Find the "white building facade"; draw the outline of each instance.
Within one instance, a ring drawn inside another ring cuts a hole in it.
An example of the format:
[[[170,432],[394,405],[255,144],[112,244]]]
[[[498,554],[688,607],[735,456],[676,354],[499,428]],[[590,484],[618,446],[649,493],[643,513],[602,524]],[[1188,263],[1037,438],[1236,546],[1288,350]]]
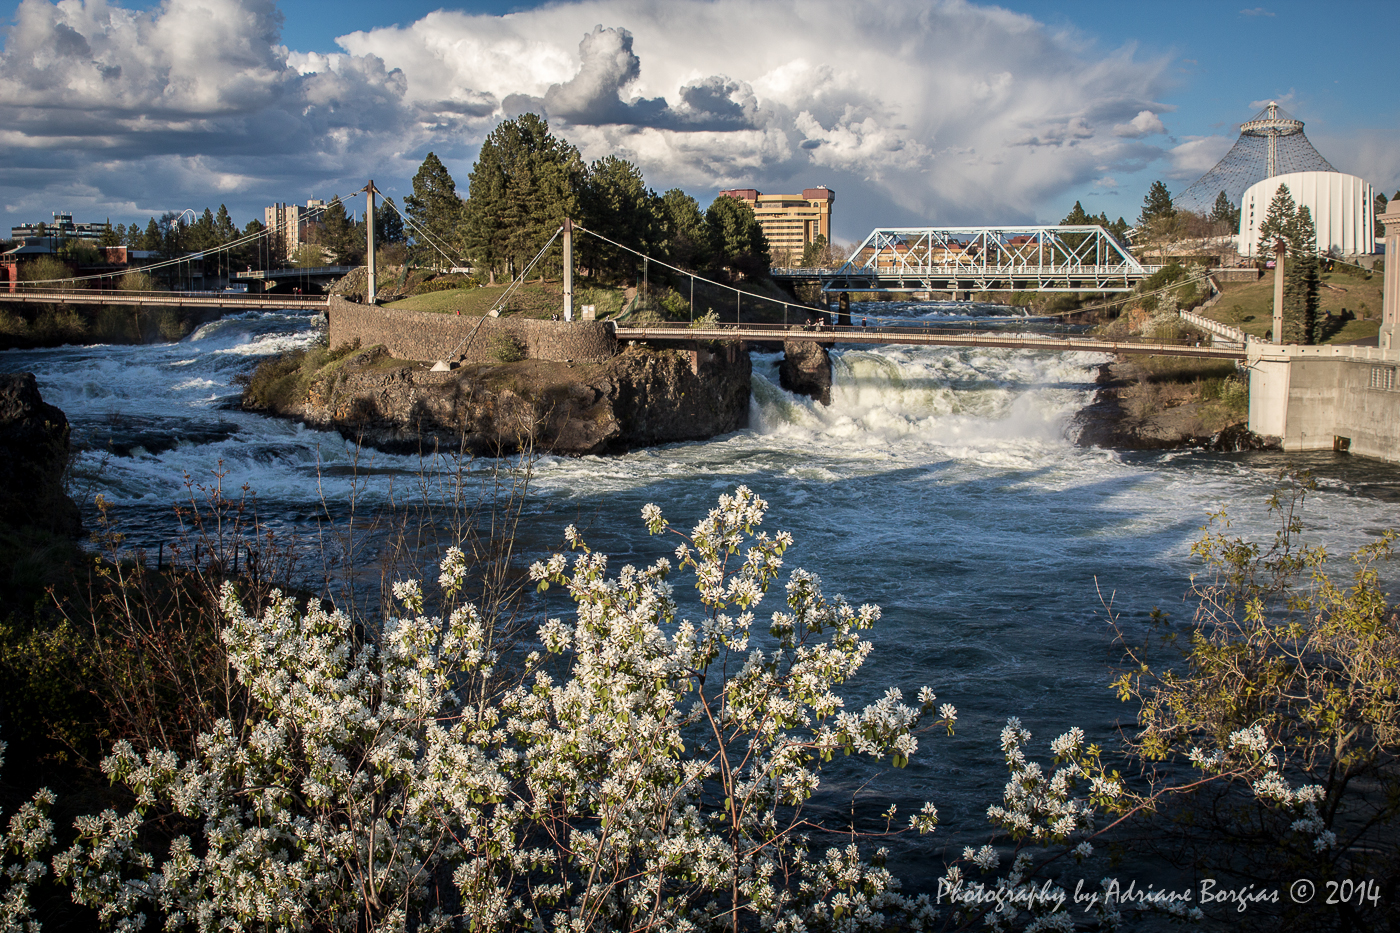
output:
[[[1279,187],[1286,185],[1295,204],[1309,208],[1317,233],[1317,250],[1322,253],[1334,252],[1343,256],[1370,254],[1375,251],[1375,194],[1372,186],[1357,176],[1336,172],[1310,171],[1281,174],[1264,179],[1246,190],[1241,201],[1240,229],[1236,244],[1240,255],[1250,257],[1260,254],[1258,230]]]

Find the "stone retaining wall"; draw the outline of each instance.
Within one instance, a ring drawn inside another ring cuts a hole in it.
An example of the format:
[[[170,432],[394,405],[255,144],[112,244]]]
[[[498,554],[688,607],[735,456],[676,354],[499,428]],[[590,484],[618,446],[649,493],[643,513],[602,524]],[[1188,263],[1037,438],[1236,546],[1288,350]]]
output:
[[[499,362],[502,343],[512,337],[530,359],[600,363],[617,355],[620,349],[610,327],[604,322],[577,321],[568,323],[522,318],[470,317],[368,306],[332,295],[328,307],[330,347],[340,347],[358,340],[363,347],[382,343],[394,358],[419,361],[459,360],[470,365]]]

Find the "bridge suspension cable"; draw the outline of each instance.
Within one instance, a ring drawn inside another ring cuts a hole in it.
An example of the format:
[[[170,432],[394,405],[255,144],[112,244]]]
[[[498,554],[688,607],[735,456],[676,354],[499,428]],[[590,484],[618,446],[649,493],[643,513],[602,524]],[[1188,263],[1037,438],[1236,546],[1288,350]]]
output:
[[[744,291],[732,285],[721,283],[654,258],[596,232],[583,227],[575,221],[574,230],[586,233],[600,240],[650,262],[690,278],[692,282],[701,281],[718,288],[733,291],[736,295],[736,302],[741,300],[745,296],[755,300],[765,301],[782,306],[786,315],[787,308],[797,308],[806,313],[816,312],[831,315],[835,313],[826,308],[820,308],[773,298]],[[692,319],[694,310],[692,293]]]
[[[385,203],[392,208],[407,225],[430,246],[447,260],[451,267],[468,265],[459,257],[454,257],[447,253],[425,229],[402,211],[391,199],[386,199]]]

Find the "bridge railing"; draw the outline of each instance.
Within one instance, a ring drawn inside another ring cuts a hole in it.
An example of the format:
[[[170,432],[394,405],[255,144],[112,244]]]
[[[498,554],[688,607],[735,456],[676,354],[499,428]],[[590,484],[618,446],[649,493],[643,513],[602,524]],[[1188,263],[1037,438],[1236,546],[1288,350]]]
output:
[[[167,300],[203,298],[216,298],[221,300],[266,302],[271,301],[294,303],[324,303],[326,299],[323,295],[296,295],[214,290],[135,290],[84,288],[55,289],[51,288],[26,288],[20,282],[18,287],[8,290],[0,289],[0,301],[23,299],[41,300],[47,298],[60,302],[76,299],[94,301],[104,300],[110,304],[135,303],[150,300]]]
[[[998,264],[963,262],[924,264],[902,261],[878,261],[872,264],[844,266],[832,275],[836,277],[871,275],[881,276],[898,275],[941,275],[959,274],[967,277],[1028,276],[1074,277],[1095,276],[1125,276],[1142,277],[1149,268],[1138,265],[1114,264],[1032,264],[1028,263]]]
[[[613,324],[614,331],[620,339],[633,339],[631,335],[645,333],[652,339],[684,340],[688,337],[698,340],[711,340],[714,333],[744,335],[744,339],[762,339],[770,335],[775,341],[794,334],[806,337],[829,334],[837,343],[844,336],[886,337],[896,343],[900,337],[965,336],[1025,337],[1039,339],[1100,343],[1106,347],[1124,345],[1170,348],[1201,347],[1199,339],[1184,337],[1143,340],[1106,340],[1079,333],[1049,333],[1018,330],[1013,322],[1007,326],[990,327],[986,325],[942,325],[930,322],[914,324],[835,325],[826,323],[807,325],[788,325],[773,323],[717,323],[698,328],[684,322],[676,323],[666,322],[632,326]]]

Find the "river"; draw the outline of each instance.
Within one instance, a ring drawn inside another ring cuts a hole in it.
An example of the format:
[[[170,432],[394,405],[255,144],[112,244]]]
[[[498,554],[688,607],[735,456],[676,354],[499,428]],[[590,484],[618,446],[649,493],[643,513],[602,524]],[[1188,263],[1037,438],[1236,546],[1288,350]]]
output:
[[[1138,633],[1154,606],[1189,621],[1183,596],[1195,564],[1189,551],[1211,511],[1226,507],[1242,536],[1272,536],[1264,502],[1281,467],[1310,467],[1321,481],[1306,510],[1310,538],[1341,554],[1397,520],[1400,474],[1395,466],[1338,455],[1123,453],[1075,446],[1073,416],[1091,400],[1094,356],[994,349],[885,348],[836,350],[830,408],[778,389],[776,355],[755,354],[751,427],[731,435],[604,458],[539,458],[520,534],[524,561],[560,544],[560,529],[572,521],[617,565],[650,561],[674,545],[646,537],[638,517],[642,505],[656,501],[677,524],[688,527],[724,492],[745,483],[770,502],[766,528],[789,530],[797,540],[787,562],[821,574],[827,592],[883,607],[872,659],[848,692],[854,706],[897,684],[909,695],[926,683],[961,712],[955,739],[928,736],[911,767],[889,775],[844,764],[828,778],[829,802],[874,776],[865,793],[909,805],[931,798],[944,816],[937,838],[897,850],[898,861],[916,875],[940,848],[986,838],[985,807],[999,800],[1004,777],[996,738],[1008,715],[1020,716],[1034,733],[1036,750],[1073,724],[1104,740],[1131,711],[1116,702],[1107,686],[1118,653],[1106,622],[1106,602]],[[343,520],[353,492],[359,510],[371,511],[389,498],[411,499],[420,459],[358,450],[337,436],[237,410],[234,378],[268,355],[313,342],[318,329],[314,315],[252,312],[210,323],[175,345],[74,347],[0,353],[0,371],[35,371],[45,399],[65,410],[85,451],[75,461],[75,482],[90,520],[97,493],[112,504],[131,547],[155,548],[173,533],[172,504],[186,500],[186,480],[205,485],[218,472],[225,490],[252,489],[262,521],[282,534],[312,535],[324,519]],[[890,303],[855,308],[873,319],[938,324],[1006,313],[1000,308]],[[491,464],[477,462],[472,476],[489,477]]]

